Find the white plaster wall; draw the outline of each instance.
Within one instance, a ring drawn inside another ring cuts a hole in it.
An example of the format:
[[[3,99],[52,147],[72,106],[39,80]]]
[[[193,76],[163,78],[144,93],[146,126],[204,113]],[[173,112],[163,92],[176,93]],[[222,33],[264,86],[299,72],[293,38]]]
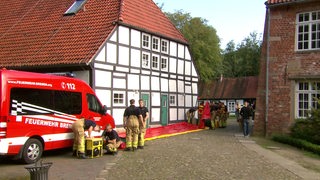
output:
[[[128,90],[127,94],[128,98],[127,106],[131,105],[130,104],[130,100],[133,99],[135,100],[135,105],[138,106],[139,104],[138,103],[139,97],[140,99],[139,95],[139,91],[135,90]]]
[[[190,76],[191,74],[191,61],[185,61],[185,75]]]
[[[190,85],[186,85],[185,88],[185,93],[192,93],[191,86]]]
[[[168,79],[162,78],[161,79],[161,91],[164,92],[168,92],[168,87],[169,83]]]
[[[184,95],[179,94],[178,97],[178,106],[184,106],[185,105],[185,101],[184,97],[185,99]]]
[[[158,91],[156,90],[160,90],[160,82],[159,77],[155,77],[153,75],[151,78],[151,90]]]
[[[152,92],[151,95],[151,106],[160,106],[161,102],[160,104],[160,93],[158,92]]]
[[[194,94],[198,94],[198,84],[196,83],[192,83],[192,93]]]
[[[178,71],[176,70],[177,64],[177,59],[175,58],[170,58],[169,61],[169,66],[170,70],[168,70],[172,73],[176,73]]]
[[[141,76],[141,89],[144,90],[150,90],[150,77],[148,76]]]
[[[191,69],[192,67],[192,76],[197,77],[198,77],[197,71],[196,70],[194,65],[193,63]]]
[[[96,61],[105,62],[106,60],[105,46],[103,46],[103,47],[99,53],[98,54],[96,58],[95,59]]]
[[[177,56],[177,43],[172,41],[170,41],[170,55],[173,56]]]
[[[119,60],[118,64],[122,65],[129,66],[129,49],[128,47],[120,46],[119,47]]]
[[[140,40],[141,35],[140,31],[135,30],[131,29],[131,46],[139,48],[141,47],[141,38]]]
[[[185,50],[184,52],[185,46],[181,44],[178,44],[178,57],[180,58],[184,58],[184,54]]]
[[[179,59],[178,62],[178,72],[176,73],[180,74],[184,74],[184,60]]]
[[[177,108],[170,108],[169,112],[170,116],[170,120],[177,120]]]
[[[140,51],[135,49],[131,49],[131,65],[132,67],[136,67],[140,68],[141,66],[141,56]]]
[[[140,84],[140,80],[139,75],[137,75],[129,74],[128,77],[128,89],[133,90],[138,90],[140,89],[139,84]]]
[[[114,63],[114,65],[117,61],[117,54],[116,56],[117,50],[117,46],[115,44],[107,43],[107,62],[110,63]]]
[[[190,106],[194,107],[198,105],[197,104],[198,96],[192,96],[192,105]]]
[[[102,105],[106,105],[107,107],[111,107],[111,101],[112,97],[111,96],[111,92],[110,90],[96,89],[95,92],[100,101],[101,101]]]
[[[122,78],[113,78],[113,88],[120,89],[125,89],[126,87],[126,80]]]
[[[180,93],[184,93],[185,92],[184,89],[184,81],[180,80],[178,80],[178,92]]]
[[[186,52],[185,53],[185,59],[190,60],[191,60],[191,56],[189,50],[189,48],[187,47],[185,47]]]
[[[125,109],[123,108],[115,108],[113,109],[113,113],[112,115],[115,121],[115,124],[118,125],[123,125],[123,116]]]
[[[185,110],[182,108],[178,110],[178,120],[186,120],[186,119],[185,116],[186,118],[185,114]]]
[[[151,108],[151,113],[152,111],[151,118],[151,122],[160,122],[160,108]]]
[[[123,44],[129,45],[129,28],[123,26],[119,26],[119,42]]]
[[[177,92],[177,90],[176,85],[177,87],[176,83],[176,80],[169,80],[169,92]]]
[[[97,70],[95,70],[95,86],[102,87],[111,87],[111,72],[107,71]]]
[[[115,42],[117,41],[117,30],[115,30],[111,36],[109,40]]]
[[[192,106],[192,95],[185,95],[185,106],[190,107]]]

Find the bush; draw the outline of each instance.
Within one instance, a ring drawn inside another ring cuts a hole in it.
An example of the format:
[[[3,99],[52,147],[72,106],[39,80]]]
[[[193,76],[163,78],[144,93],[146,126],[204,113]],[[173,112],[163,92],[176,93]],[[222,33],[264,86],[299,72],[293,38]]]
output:
[[[272,140],[282,143],[291,145],[296,147],[300,149],[309,151],[318,155],[320,155],[320,145],[314,144],[309,142],[305,140],[294,138],[289,136],[281,135],[274,135],[272,138]]]
[[[298,119],[291,129],[291,136],[295,138],[301,139],[320,145],[320,123],[316,121],[313,121],[309,119]]]

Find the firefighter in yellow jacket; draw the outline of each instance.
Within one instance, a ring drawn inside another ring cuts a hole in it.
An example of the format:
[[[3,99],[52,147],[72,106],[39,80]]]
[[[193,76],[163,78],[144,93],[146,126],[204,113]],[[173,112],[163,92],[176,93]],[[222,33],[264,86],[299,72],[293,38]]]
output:
[[[92,131],[100,131],[100,126],[96,125],[95,121],[89,120],[82,118],[76,121],[72,124],[72,128],[74,135],[73,152],[73,156],[76,156],[81,159],[84,159],[88,158],[85,156],[85,130],[88,130],[88,138],[93,138],[92,134]]]
[[[139,122],[142,122],[142,114],[139,108],[134,105],[136,100],[132,99],[130,101],[130,106],[126,108],[124,113],[123,120],[123,125],[126,130],[126,147],[125,151],[133,151],[137,149],[138,143],[139,126]]]

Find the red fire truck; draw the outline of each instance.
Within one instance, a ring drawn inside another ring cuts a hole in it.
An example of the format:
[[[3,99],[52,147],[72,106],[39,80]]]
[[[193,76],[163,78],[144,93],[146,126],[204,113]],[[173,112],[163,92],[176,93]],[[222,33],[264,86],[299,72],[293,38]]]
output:
[[[94,92],[86,82],[75,78],[46,74],[7,70],[4,69],[0,71],[1,82],[0,87],[1,100],[0,98],[0,156],[12,156],[26,163],[33,163],[37,161],[41,158],[43,151],[61,148],[71,147],[73,143],[73,134],[71,128],[72,123],[79,118],[84,118],[94,120],[103,128],[108,124],[115,128],[114,118],[106,112],[106,106],[102,106]]]

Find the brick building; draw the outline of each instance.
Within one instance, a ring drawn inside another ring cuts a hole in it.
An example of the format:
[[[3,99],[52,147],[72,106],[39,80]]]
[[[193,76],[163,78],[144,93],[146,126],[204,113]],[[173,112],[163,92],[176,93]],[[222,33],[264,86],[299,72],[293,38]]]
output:
[[[266,15],[260,69],[260,73],[258,83],[257,101],[256,108],[255,134],[269,136],[276,133],[284,134],[289,132],[291,126],[297,118],[304,118],[308,116],[308,111],[317,106],[315,98],[320,96],[320,22],[320,0],[268,0],[266,3]]]

